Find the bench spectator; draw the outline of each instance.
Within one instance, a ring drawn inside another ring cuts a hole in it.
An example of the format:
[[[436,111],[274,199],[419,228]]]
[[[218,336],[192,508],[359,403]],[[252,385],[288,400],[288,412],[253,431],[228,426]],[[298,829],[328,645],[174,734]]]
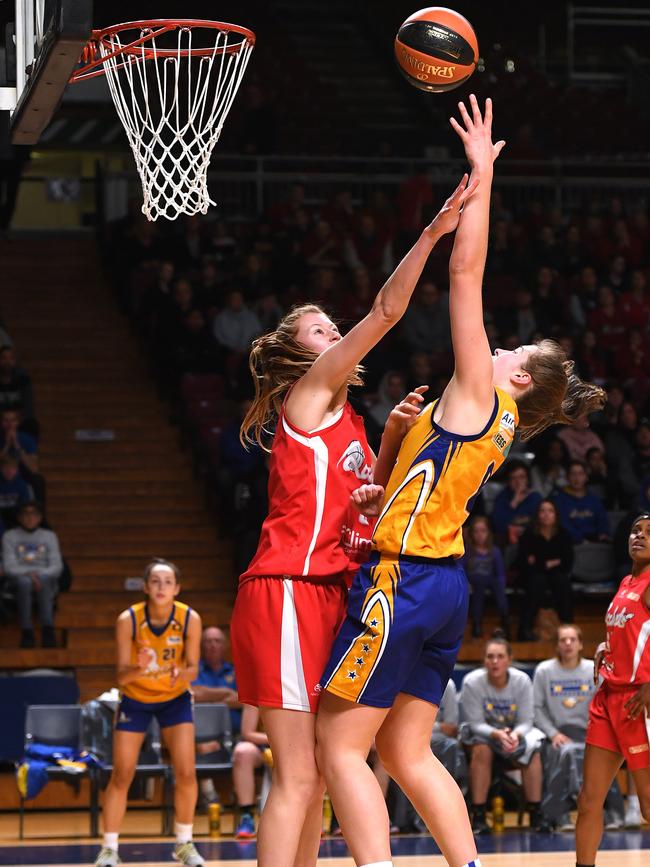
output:
[[[556,656],[538,664],[533,679],[534,709],[534,723],[546,736],[542,752],[542,762],[544,774],[544,795],[541,809],[548,822],[560,830],[573,830],[575,826],[569,815],[582,784],[582,769],[590,701],[596,689],[593,677],[593,661],[582,658],[583,643],[580,627],[566,622],[558,628]],[[609,822],[623,819],[623,805],[620,790],[610,792],[608,800]]]
[[[239,822],[234,834],[236,839],[252,838],[256,835],[254,815],[255,815],[255,771],[264,764],[266,754],[270,755],[268,736],[260,728],[260,708],[244,705],[242,711],[241,738],[234,748],[233,757],[233,781],[239,814]]]
[[[203,629],[201,644],[201,655],[198,678],[191,684],[195,702],[210,702],[225,703],[230,707],[231,713],[232,730],[234,735],[239,734],[241,723],[241,711],[238,701],[236,680],[234,666],[225,657],[227,642],[225,635],[221,629],[215,626],[210,626]]]
[[[460,698],[461,718],[461,741],[467,745],[469,753],[469,774],[472,809],[472,828],[475,834],[489,834],[491,830],[486,819],[486,804],[491,783],[495,756],[506,768],[521,770],[524,791],[528,804],[531,829],[545,834],[551,829],[541,811],[542,783],[542,768],[539,750],[544,735],[534,727],[533,696],[532,683],[528,675],[512,666],[512,651],[509,643],[498,634],[486,643],[483,667],[468,673],[463,682]]]
[[[43,647],[56,647],[56,637],[54,625],[54,604],[58,589],[58,580],[63,570],[63,566],[58,539],[53,531],[42,527],[43,513],[40,505],[33,501],[21,504],[18,511],[18,526],[6,532],[2,538],[3,566],[5,573],[15,590],[18,604],[21,630],[21,647],[28,648],[36,646],[32,620],[32,603],[35,595],[38,605]]]
[[[226,636],[221,629],[215,626],[204,627],[201,642],[201,654],[198,677],[192,684],[192,690],[195,702],[224,703],[230,707],[232,733],[235,737],[240,734],[242,713],[238,698],[234,666],[225,659],[227,644]],[[206,777],[199,781],[199,802],[204,808],[207,804],[219,801],[212,778]]]

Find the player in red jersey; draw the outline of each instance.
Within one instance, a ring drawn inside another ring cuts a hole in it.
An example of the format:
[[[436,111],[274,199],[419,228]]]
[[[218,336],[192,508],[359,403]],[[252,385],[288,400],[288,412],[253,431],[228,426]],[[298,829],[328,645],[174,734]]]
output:
[[[347,585],[369,546],[372,527],[360,519],[349,498],[354,490],[372,478],[374,458],[368,445],[362,421],[346,399],[349,385],[361,384],[359,362],[403,316],[429,254],[441,236],[456,229],[462,205],[476,187],[465,177],[380,291],[368,315],[342,337],[333,321],[316,305],[304,305],[288,313],[275,331],[254,341],[250,363],[256,389],[254,402],[242,425],[242,438],[261,443],[269,426],[276,429],[270,458],[269,513],[262,529],[257,553],[241,578],[231,626],[231,636],[240,702],[259,707],[274,757],[273,782],[258,831],[258,863],[263,867],[305,867],[316,864],[320,834],[323,784],[315,761],[315,714],[320,693],[317,687],[345,608]],[[405,406],[419,405],[421,394],[411,393]]]
[[[629,535],[629,553],[633,564],[631,574],[623,579],[606,613],[607,639],[598,647],[595,658],[595,680],[602,676],[602,684],[591,702],[584,761],[584,779],[578,802],[578,818],[576,826],[576,855],[577,867],[593,866],[603,832],[603,801],[624,760],[635,781],[642,814],[650,822],[650,654],[650,514],[642,514],[634,522]]]

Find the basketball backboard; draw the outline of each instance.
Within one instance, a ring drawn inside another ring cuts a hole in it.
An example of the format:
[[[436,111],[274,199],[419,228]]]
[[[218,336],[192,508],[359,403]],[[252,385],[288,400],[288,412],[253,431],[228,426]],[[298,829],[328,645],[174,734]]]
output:
[[[5,44],[7,67],[7,85],[0,88],[0,109],[11,112],[11,139],[14,144],[35,144],[56,110],[92,30],[93,0],[15,0],[15,20],[6,25]]]

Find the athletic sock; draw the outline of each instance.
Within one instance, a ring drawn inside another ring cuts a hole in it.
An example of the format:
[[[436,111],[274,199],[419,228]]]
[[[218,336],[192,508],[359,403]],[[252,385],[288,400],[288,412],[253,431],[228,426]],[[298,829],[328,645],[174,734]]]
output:
[[[369,864],[364,865],[360,865],[360,867],[393,867],[393,861],[383,861],[381,862],[373,862]]]
[[[626,806],[628,809],[632,807],[636,808],[636,809],[640,810],[640,804],[639,800],[638,795],[627,795],[627,801]]]
[[[112,850],[116,852],[118,851],[118,843],[119,833],[104,833],[104,839],[103,846]]]
[[[480,859],[478,857],[461,866],[464,867],[482,867],[482,865]]]
[[[177,822],[175,823],[176,843],[181,845],[192,841],[193,831],[193,824],[182,824]]]

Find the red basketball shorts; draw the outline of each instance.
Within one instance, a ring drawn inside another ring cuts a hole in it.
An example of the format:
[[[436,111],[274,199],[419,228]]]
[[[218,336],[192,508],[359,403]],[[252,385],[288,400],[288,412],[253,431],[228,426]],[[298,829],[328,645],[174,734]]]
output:
[[[311,584],[305,581],[274,577],[248,579],[239,588],[231,624],[231,640],[239,700],[246,704],[316,713],[321,690],[319,683],[329,657],[334,639],[345,614],[347,593],[343,586]]]
[[[650,767],[650,733],[649,722],[644,712],[634,719],[630,719],[625,704],[636,692],[638,688],[613,689],[604,682],[591,700],[586,738],[586,743],[618,753],[624,757],[631,771]]]

